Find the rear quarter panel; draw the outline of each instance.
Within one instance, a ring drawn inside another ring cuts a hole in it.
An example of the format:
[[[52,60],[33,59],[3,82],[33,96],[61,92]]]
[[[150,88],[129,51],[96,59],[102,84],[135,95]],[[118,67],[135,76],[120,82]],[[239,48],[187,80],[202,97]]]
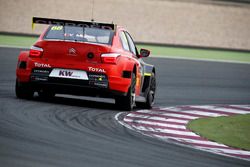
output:
[[[28,69],[27,71],[29,56],[29,51],[21,51],[18,57],[18,59],[16,71],[16,76],[19,82],[28,82],[29,80],[30,71]],[[26,69],[23,69],[19,68],[19,66],[21,62],[26,62]]]

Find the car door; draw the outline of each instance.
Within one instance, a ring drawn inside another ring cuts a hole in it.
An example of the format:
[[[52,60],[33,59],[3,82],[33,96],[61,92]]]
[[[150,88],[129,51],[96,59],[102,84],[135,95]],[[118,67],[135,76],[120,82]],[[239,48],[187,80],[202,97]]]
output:
[[[138,71],[137,76],[136,87],[138,87],[137,95],[138,94],[140,94],[142,88],[143,82],[144,76],[143,78],[144,70],[144,64],[142,59],[141,58],[137,58],[139,57],[137,49],[131,36],[128,32],[124,32],[125,34],[129,45],[129,49],[132,54],[133,58],[138,62],[138,67],[137,65]]]

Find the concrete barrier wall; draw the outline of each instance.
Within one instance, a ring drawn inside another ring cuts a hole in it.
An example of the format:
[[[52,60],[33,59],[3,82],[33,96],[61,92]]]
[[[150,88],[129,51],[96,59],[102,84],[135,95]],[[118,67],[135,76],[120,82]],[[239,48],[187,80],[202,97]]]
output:
[[[95,21],[113,22],[117,24],[122,25],[128,29],[136,41],[145,42],[160,43],[215,47],[242,49],[250,49],[250,5],[246,4],[235,4],[213,3],[209,0],[197,1],[181,1],[159,0],[94,0],[94,17]],[[38,34],[42,31],[40,26],[33,32],[31,28],[31,20],[32,16],[36,16],[56,18],[83,20],[89,21],[92,17],[92,0],[4,0],[0,0],[0,31],[23,33]]]

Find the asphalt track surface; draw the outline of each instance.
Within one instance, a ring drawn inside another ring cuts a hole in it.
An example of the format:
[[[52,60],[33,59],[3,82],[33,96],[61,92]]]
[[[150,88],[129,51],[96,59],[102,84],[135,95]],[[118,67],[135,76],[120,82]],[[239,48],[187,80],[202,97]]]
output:
[[[155,166],[159,167],[186,166],[194,167],[207,166],[211,167],[220,166],[227,167],[250,166],[249,161],[242,160],[226,157],[181,146],[168,142],[160,141],[140,134],[127,129],[119,124],[114,117],[119,111],[115,110],[112,101],[104,102],[80,98],[80,99],[65,97],[57,97],[50,101],[44,101],[36,97],[32,100],[25,100],[17,99],[14,92],[15,78],[15,70],[18,54],[21,49],[0,48],[0,165],[6,167],[37,167],[44,166],[48,167],[53,166],[68,167],[97,166],[108,167],[112,166],[127,167],[140,167]],[[204,104],[249,104],[250,100],[250,65],[240,64],[207,62],[180,60],[175,60],[156,58],[148,58],[146,62],[155,64],[157,69],[158,89],[155,107],[156,106],[195,105]]]

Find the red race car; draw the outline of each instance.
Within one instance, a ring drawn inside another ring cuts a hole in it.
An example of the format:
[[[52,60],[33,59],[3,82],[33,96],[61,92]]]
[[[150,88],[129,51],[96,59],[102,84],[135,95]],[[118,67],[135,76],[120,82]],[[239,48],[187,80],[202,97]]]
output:
[[[142,59],[149,56],[150,50],[141,49],[139,54],[130,34],[124,28],[112,24],[55,19],[33,17],[33,24],[49,24],[48,28],[42,33],[36,43],[31,47],[29,51],[21,51],[18,60],[16,72],[16,96],[19,98],[33,98],[34,92],[38,92],[39,97],[50,98],[57,94],[68,94],[88,96],[97,96],[101,97],[114,98],[117,105],[124,110],[132,110],[135,105],[140,108],[151,108],[155,100],[156,82],[156,71],[154,66],[145,63]]]

